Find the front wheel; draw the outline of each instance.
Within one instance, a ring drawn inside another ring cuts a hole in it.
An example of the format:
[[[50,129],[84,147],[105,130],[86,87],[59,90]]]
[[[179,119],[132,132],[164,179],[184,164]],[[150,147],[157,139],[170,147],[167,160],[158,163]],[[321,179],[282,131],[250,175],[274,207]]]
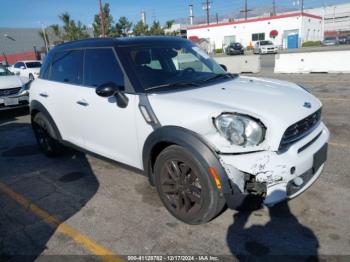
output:
[[[190,152],[184,148],[176,145],[168,147],[160,153],[155,164],[155,183],[160,197],[163,203],[170,213],[183,222],[190,224],[200,224],[208,222],[216,216],[223,208],[225,204],[225,199],[221,196],[208,172]]]
[[[45,115],[39,112],[34,117],[32,121],[32,128],[38,144],[41,150],[45,155],[49,157],[53,157],[57,156],[61,154],[64,148],[56,139],[57,135],[52,125],[45,116]]]

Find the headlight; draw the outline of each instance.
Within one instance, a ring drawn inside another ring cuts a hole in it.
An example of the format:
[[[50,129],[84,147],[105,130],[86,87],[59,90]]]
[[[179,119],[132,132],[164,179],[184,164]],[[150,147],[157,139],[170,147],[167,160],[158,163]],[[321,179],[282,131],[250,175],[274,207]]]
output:
[[[255,146],[259,144],[264,140],[265,130],[262,124],[250,117],[236,114],[223,114],[214,119],[215,126],[221,135],[233,144],[241,146]]]

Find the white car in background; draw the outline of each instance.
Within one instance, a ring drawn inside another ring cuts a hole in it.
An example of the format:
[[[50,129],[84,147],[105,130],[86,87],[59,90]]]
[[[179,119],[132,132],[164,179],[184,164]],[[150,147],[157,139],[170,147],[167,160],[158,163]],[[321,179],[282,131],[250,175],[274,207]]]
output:
[[[271,54],[269,53],[276,54],[278,51],[278,46],[274,45],[271,41],[267,40],[262,40],[264,41],[258,41],[255,43],[254,50],[254,54]]]
[[[6,68],[0,64],[0,110],[8,109],[11,108],[28,106],[29,95],[28,94],[28,84],[31,82],[27,78],[15,75]]]
[[[25,61],[17,61],[14,65],[9,68],[9,70],[17,75],[23,76],[28,78],[31,80],[33,80],[39,76],[40,69],[42,64],[42,62],[37,60],[27,60]]]

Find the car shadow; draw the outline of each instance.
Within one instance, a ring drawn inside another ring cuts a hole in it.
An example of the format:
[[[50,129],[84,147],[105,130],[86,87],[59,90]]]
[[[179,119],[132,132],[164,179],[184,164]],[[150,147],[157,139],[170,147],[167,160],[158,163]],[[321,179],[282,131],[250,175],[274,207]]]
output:
[[[18,194],[62,222],[66,221],[82,209],[98,190],[99,184],[84,154],[72,151],[61,157],[53,159],[45,157],[38,148],[30,125],[27,118],[22,118],[18,122],[16,117],[26,115],[22,110],[21,111],[8,112],[0,114],[0,236],[0,261],[32,261],[46,250],[48,242],[58,227],[47,223],[40,217],[14,200],[14,194]],[[64,235],[55,237],[55,241],[60,241],[64,244],[67,240]],[[89,220],[89,216],[85,216],[84,220]]]
[[[249,221],[251,219],[256,221],[258,217],[262,217],[261,211],[253,209],[236,213],[233,217],[233,223],[228,229],[226,238],[228,246],[232,254],[240,261],[318,261],[318,253],[319,243],[317,238],[311,229],[301,224],[298,220],[291,212],[287,202],[282,202],[268,209],[270,220],[264,225],[251,224]]]

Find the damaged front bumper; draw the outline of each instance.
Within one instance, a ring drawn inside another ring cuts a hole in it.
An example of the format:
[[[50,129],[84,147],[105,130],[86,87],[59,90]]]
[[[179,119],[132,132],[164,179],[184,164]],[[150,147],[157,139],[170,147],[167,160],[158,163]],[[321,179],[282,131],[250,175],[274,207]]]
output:
[[[232,155],[220,155],[220,161],[226,172],[232,187],[232,195],[225,195],[229,207],[237,209],[247,196],[256,195],[260,196],[264,204],[268,206],[273,205],[284,200],[294,198],[303,192],[313,184],[321,174],[327,154],[327,143],[329,139],[329,131],[322,122],[311,134],[295,143],[285,153],[280,153],[273,151],[265,151]]]

